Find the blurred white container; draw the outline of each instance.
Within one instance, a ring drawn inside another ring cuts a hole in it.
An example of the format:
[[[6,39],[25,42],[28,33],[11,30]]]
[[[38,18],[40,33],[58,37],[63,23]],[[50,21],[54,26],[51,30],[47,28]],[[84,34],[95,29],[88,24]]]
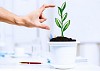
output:
[[[76,53],[77,47],[77,43],[79,42],[49,42],[49,46],[51,55],[52,56],[50,60],[51,63],[49,64],[55,68],[62,69],[73,68],[75,65]]]
[[[14,57],[31,57],[32,55],[32,45],[31,44],[27,44],[23,43],[24,44],[17,44],[14,49]]]

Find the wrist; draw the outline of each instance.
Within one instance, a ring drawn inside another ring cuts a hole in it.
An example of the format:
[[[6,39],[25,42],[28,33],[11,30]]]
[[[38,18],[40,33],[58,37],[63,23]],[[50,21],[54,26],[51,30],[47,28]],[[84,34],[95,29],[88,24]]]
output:
[[[24,24],[23,17],[17,16],[14,18],[14,21],[15,25],[23,26]]]

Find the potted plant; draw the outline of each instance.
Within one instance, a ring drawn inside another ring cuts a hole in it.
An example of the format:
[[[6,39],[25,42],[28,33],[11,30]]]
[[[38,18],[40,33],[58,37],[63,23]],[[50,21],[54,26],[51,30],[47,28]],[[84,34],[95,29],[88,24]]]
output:
[[[68,15],[67,11],[65,14],[64,11],[66,7],[66,2],[64,2],[61,7],[58,7],[58,13],[60,17],[60,19],[56,18],[55,17],[55,22],[57,26],[61,29],[61,36],[57,36],[56,38],[53,38],[49,41],[53,42],[51,41],[55,42],[54,41],[56,42],[63,41],[77,41],[75,39],[64,37],[64,30],[65,32],[68,28],[70,24],[70,20],[67,20]]]
[[[67,11],[65,14],[64,11],[66,7],[66,2],[64,2],[61,7],[58,7],[58,13],[60,17],[60,19],[56,18],[55,17],[55,22],[57,26],[61,29],[61,36],[58,36],[54,38],[50,39],[49,45],[50,51],[50,52],[52,55],[50,61],[51,63],[49,64],[55,68],[61,68],[65,69],[68,68],[72,68],[73,67],[75,63],[76,51],[77,44],[76,39],[69,38],[64,36],[64,31],[68,29],[66,28],[68,28],[70,24],[70,20],[68,20],[66,21],[68,15]]]

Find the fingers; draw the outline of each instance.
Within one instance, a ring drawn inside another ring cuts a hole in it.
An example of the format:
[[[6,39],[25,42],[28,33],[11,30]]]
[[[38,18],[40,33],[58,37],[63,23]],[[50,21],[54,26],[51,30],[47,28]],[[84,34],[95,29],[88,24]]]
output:
[[[45,19],[39,19],[40,23],[42,23],[47,20]]]
[[[51,6],[51,8],[56,6],[52,4],[47,5],[45,4],[40,8],[40,12],[42,12],[46,9],[44,8],[50,8]]]
[[[31,22],[29,25],[29,23],[24,25],[25,26],[31,28],[35,27],[43,29],[50,30],[50,27],[44,24],[39,23],[35,24]]]
[[[46,19],[43,13],[41,13],[41,16],[40,14],[39,19]]]
[[[50,27],[44,24],[36,24],[36,27],[38,28],[47,29],[45,30],[50,30]]]
[[[41,23],[45,21],[46,21],[46,19],[44,15],[42,13],[39,18],[39,20]]]

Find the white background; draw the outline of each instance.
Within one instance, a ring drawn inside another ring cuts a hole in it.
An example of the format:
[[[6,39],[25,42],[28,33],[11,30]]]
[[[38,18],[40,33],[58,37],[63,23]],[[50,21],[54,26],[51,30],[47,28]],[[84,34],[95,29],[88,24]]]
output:
[[[64,10],[68,12],[68,19],[72,20],[71,21],[71,24],[67,30],[64,33],[65,36],[74,38],[81,42],[83,46],[83,44],[88,44],[89,42],[90,46],[92,43],[97,45],[98,47],[97,43],[100,43],[100,10],[100,0],[52,0],[32,0],[1,0],[0,2],[0,6],[3,7],[8,10],[20,16],[23,16],[35,10],[40,7],[44,4],[49,4],[51,3],[56,5],[56,7],[52,9],[46,9],[44,12],[45,15],[47,19],[47,21],[43,23],[50,25],[51,29],[52,30],[48,31],[42,29],[32,28],[30,29],[25,27],[21,27],[13,25],[11,25],[4,23],[1,22],[0,25],[0,51],[13,52],[13,50],[15,46],[15,44],[19,45],[20,44],[25,44],[30,45],[34,44],[36,40],[39,41],[41,41],[41,45],[43,49],[43,50],[47,51],[48,47],[47,43],[49,40],[49,35],[52,34],[53,36],[54,37],[59,35],[60,37],[60,29],[56,26],[55,21],[54,22],[55,17],[59,17],[57,12],[57,6],[61,6],[61,4],[65,1],[67,1],[67,8],[68,9]],[[97,55],[96,53],[93,57],[92,55],[90,59],[96,58],[94,57],[95,55],[96,56],[98,61],[99,59],[99,52],[98,52],[97,51],[99,50],[97,47],[96,51],[94,51],[93,50],[92,54],[95,53],[97,52]],[[89,50],[91,49],[86,50],[86,53],[85,52],[83,49],[78,49],[80,50],[79,52],[83,54],[83,55],[89,53],[90,54],[89,52],[92,52]],[[38,37],[40,39],[37,39]]]

